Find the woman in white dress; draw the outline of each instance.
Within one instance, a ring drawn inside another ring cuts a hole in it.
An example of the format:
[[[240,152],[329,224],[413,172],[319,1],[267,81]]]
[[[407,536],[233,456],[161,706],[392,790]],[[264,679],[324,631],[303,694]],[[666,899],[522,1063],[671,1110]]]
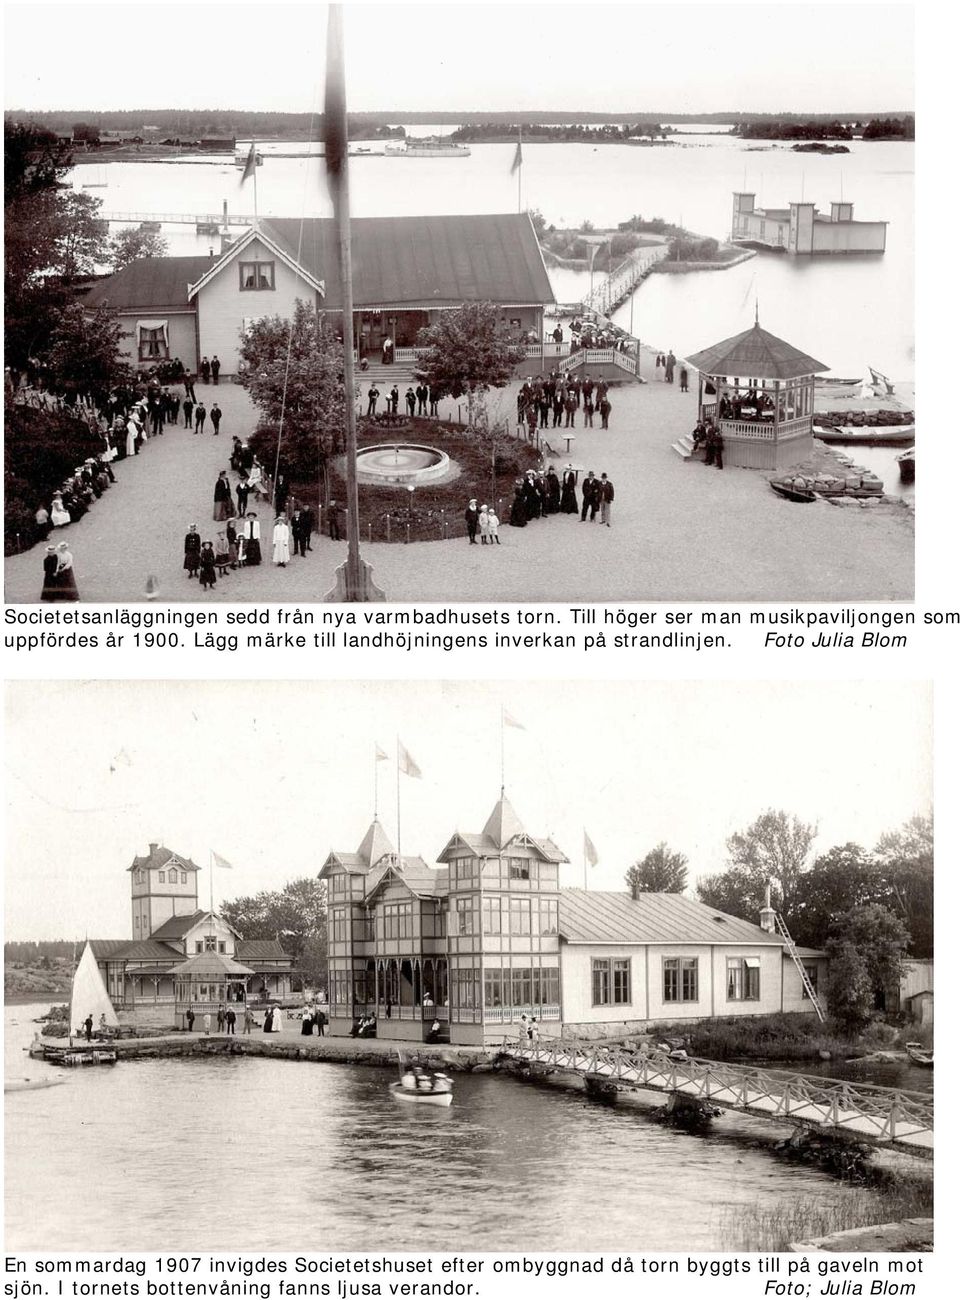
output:
[[[283,1010],[279,1005],[274,1008],[273,1021],[273,1032],[282,1032],[283,1028]]]
[[[53,527],[60,527],[68,525],[71,521],[70,516],[63,504],[61,492],[57,492],[53,494],[50,516]]]
[[[289,548],[290,532],[285,516],[281,514],[277,517],[273,532],[273,563],[281,567],[285,567],[289,560],[290,556]]]
[[[137,440],[139,432],[138,424],[131,413],[126,426],[126,456],[129,457],[137,454]]]

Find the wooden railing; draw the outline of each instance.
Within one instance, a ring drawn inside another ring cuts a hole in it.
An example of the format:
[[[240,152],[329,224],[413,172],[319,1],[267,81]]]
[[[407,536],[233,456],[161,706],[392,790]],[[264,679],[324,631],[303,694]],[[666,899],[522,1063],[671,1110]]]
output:
[[[503,1050],[507,1056],[547,1068],[570,1070],[584,1076],[599,1077],[628,1086],[680,1093],[735,1110],[843,1132],[865,1142],[900,1145],[918,1153],[933,1155],[933,1094],[693,1058],[678,1060],[671,1054],[645,1045],[637,1048],[613,1047],[577,1040],[546,1040],[533,1044],[504,1039]]]
[[[583,309],[596,311],[606,315],[617,306],[648,273],[653,265],[667,256],[669,251],[667,244],[637,250],[589,293],[583,300]]]

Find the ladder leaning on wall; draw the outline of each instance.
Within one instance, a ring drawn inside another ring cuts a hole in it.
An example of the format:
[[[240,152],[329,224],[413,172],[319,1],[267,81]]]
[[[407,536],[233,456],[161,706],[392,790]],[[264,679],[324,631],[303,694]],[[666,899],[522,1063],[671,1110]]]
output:
[[[821,1023],[824,1023],[825,1017],[823,1007],[819,999],[784,920],[780,914],[776,913],[776,925],[784,939],[788,951],[800,975],[804,989],[811,1001]]]

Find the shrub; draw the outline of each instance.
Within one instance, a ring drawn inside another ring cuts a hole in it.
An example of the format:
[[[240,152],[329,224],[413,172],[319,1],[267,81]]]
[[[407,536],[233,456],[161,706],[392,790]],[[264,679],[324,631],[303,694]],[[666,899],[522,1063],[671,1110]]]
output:
[[[105,448],[102,439],[91,432],[83,421],[65,413],[53,413],[17,406],[6,410],[4,457],[5,502],[4,515],[5,554],[31,546],[35,540],[35,512],[41,503],[48,508],[53,492],[73,470],[88,457],[97,455]]]

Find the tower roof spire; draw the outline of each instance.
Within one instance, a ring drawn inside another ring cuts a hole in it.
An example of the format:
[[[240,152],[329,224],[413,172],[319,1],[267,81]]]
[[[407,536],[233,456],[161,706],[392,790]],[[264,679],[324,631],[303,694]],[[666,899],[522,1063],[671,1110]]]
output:
[[[367,867],[371,868],[385,856],[395,854],[394,848],[376,816],[374,818],[357,851],[357,855],[362,859]]]
[[[483,829],[483,834],[491,839],[500,849],[518,835],[524,833],[523,826],[501,786],[501,794]]]

